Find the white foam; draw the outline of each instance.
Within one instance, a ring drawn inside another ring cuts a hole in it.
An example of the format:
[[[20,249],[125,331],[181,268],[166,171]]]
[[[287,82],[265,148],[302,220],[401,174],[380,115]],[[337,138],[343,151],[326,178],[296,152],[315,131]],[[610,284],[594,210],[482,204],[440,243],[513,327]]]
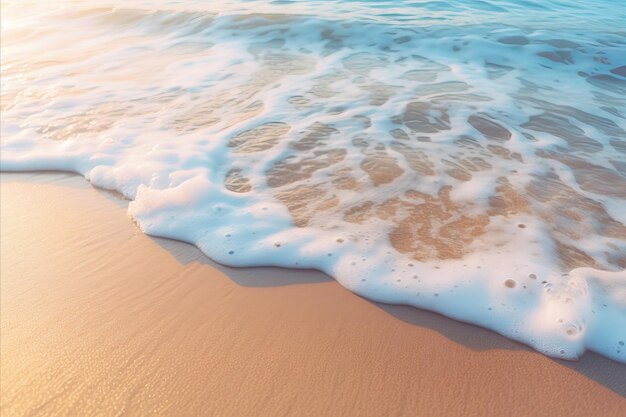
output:
[[[503,7],[512,13],[519,5],[507,2],[486,10],[487,1],[474,4],[484,12],[468,23],[467,1],[441,12],[427,8],[418,20],[414,9],[392,5],[379,12],[362,2],[304,2],[287,7],[276,2],[165,3],[155,11],[140,2],[116,6],[104,1],[97,5],[3,4],[2,47],[2,170],[68,170],[82,174],[96,186],[118,190],[131,200],[129,213],[146,233],[188,241],[219,262],[239,266],[268,265],[322,270],[356,293],[377,301],[412,305],[495,330],[547,354],[572,359],[589,349],[626,363],[626,242],[625,175],[626,155],[626,77],[614,71],[626,63],[626,39],[623,34],[605,32],[604,25],[620,17],[598,6],[587,14],[568,9],[568,1],[547,9],[536,22],[511,20],[509,27],[497,23]],[[246,187],[225,186],[229,174]],[[394,233],[408,232],[412,239],[393,241]],[[571,28],[587,21],[584,34]],[[563,14],[560,24],[547,24]],[[471,218],[475,226],[462,225]]]

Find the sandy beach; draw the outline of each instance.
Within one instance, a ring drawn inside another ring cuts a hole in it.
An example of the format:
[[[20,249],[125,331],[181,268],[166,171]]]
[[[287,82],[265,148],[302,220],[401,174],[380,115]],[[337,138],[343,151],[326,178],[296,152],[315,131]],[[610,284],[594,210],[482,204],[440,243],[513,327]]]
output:
[[[88,415],[351,416],[451,415],[476,416],[619,416],[626,410],[626,366],[588,352],[578,363],[551,359],[491,332],[415,308],[377,304],[353,295],[322,273],[265,268],[235,269],[215,264],[191,245],[143,235],[126,215],[127,202],[109,192],[93,188],[81,177],[65,173],[2,174],[1,369],[1,412],[3,416]]]

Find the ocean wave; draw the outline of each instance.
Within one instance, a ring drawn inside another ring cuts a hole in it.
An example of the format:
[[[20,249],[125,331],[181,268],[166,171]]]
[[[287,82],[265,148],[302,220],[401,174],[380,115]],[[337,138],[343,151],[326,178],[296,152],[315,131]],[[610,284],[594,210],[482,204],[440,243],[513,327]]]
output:
[[[626,59],[626,34],[601,26],[621,15],[607,11],[609,2],[598,2],[587,11],[568,2],[244,2],[230,1],[201,6],[176,1],[154,10],[142,2],[121,8],[112,3],[69,8],[62,4],[3,5],[2,62],[2,170],[63,169],[80,173],[97,186],[118,190],[131,200],[128,211],[146,233],[188,241],[219,262],[240,266],[268,265],[322,270],[356,293],[378,301],[412,305],[489,328],[555,357],[578,358],[587,348],[622,362],[626,361]],[[538,13],[536,21],[520,15],[521,8]],[[586,32],[571,29],[582,20],[588,23]]]

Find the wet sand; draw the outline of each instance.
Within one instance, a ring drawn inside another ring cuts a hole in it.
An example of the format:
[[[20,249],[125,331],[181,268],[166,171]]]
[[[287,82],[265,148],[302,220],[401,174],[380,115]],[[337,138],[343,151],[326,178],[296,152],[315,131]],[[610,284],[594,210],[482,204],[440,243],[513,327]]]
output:
[[[591,353],[574,363],[548,358],[495,333],[412,308],[374,303],[354,295],[321,273],[267,268],[235,269],[214,264],[189,244],[146,236],[126,217],[126,202],[111,193],[93,188],[80,177],[61,173],[2,174],[1,198],[1,415],[77,415],[356,416],[452,416],[619,416],[626,412],[626,366]]]

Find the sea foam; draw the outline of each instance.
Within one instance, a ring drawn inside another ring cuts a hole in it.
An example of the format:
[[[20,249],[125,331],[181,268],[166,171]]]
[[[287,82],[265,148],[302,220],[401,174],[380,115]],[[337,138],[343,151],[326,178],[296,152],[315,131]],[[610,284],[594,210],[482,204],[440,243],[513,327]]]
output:
[[[194,2],[159,2],[157,9],[145,2],[34,3],[8,2],[2,6],[2,170],[68,170],[82,174],[94,185],[119,191],[130,200],[129,213],[146,233],[191,242],[216,261],[233,266],[275,266],[320,269],[349,289],[372,300],[417,306],[488,328],[552,356],[574,359],[588,349],[626,363],[626,33],[619,26],[626,16],[624,8],[609,0],[590,2],[490,2],[228,1],[199,5]]]

